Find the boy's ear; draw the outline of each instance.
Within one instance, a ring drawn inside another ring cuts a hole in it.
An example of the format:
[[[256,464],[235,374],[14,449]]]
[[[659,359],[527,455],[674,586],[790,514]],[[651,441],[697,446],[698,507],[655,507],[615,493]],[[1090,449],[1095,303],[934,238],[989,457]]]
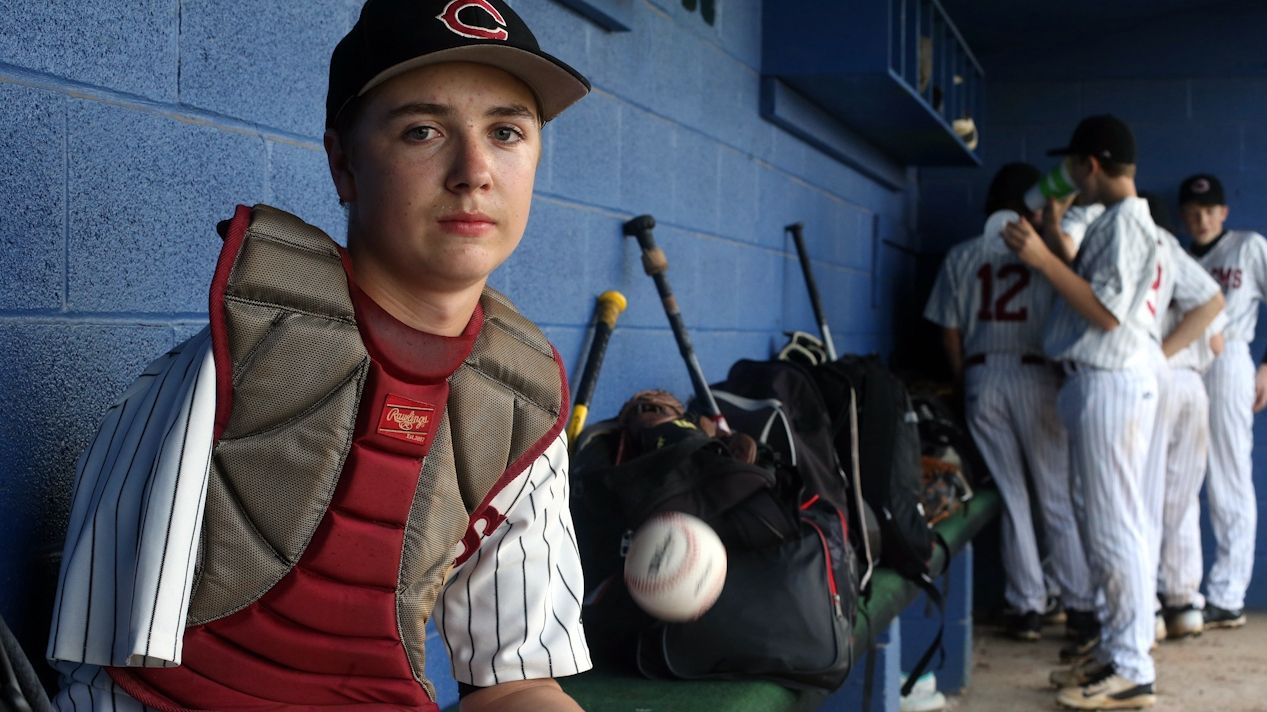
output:
[[[349,154],[345,147],[339,134],[332,129],[327,129],[323,137],[323,142],[327,155],[329,169],[341,203],[351,203],[356,201],[356,187]]]

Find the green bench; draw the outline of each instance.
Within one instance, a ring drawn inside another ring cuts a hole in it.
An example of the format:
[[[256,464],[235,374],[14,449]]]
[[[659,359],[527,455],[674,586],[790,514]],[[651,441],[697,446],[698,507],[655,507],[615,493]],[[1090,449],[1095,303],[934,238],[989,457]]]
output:
[[[829,702],[824,704],[822,696],[797,692],[772,683],[759,681],[662,681],[645,679],[632,671],[595,669],[582,674],[560,679],[562,686],[589,712],[785,712],[837,708]],[[873,573],[871,599],[862,603],[854,631],[854,648],[859,659],[877,637],[921,592],[916,586],[888,569],[880,568]],[[967,506],[937,526],[936,530],[948,544],[951,556],[959,553],[983,527],[999,514],[1002,501],[994,488],[981,488]],[[931,567],[939,576],[947,570],[950,560],[943,547],[936,547]],[[857,663],[850,677],[859,677],[864,673]]]

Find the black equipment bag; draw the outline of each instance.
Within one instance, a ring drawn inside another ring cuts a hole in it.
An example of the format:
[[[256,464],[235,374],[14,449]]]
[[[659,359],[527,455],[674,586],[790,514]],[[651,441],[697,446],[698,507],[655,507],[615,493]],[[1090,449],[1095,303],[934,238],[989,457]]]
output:
[[[632,433],[614,420],[591,425],[578,439],[572,462],[572,510],[588,586],[583,613],[594,657],[609,663],[635,665],[647,676],[693,679],[763,678],[794,687],[831,690],[841,685],[852,663],[850,643],[855,597],[840,595],[856,589],[856,564],[849,546],[846,516],[818,501],[801,510],[798,497],[803,488],[794,471],[778,463],[770,448],[763,446],[756,464],[736,459],[723,441],[706,435],[679,417]],[[623,582],[623,553],[633,532],[652,515],[662,511],[685,511],[711,524],[726,546],[728,560],[726,582],[714,607],[693,623],[666,623],[652,619],[633,603]]]

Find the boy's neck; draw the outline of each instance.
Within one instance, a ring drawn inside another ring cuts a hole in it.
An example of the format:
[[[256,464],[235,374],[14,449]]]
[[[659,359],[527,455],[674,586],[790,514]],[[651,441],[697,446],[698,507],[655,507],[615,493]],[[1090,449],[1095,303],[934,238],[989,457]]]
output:
[[[1134,180],[1130,178],[1121,177],[1107,180],[1101,185],[1098,197],[1100,202],[1107,206],[1116,204],[1127,198],[1138,196]]]

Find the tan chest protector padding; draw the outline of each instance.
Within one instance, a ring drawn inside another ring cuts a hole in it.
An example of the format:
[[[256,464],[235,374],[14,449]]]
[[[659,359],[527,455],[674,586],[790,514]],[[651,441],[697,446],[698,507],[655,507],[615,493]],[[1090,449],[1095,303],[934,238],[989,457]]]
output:
[[[351,444],[370,359],[358,331],[346,280],[335,244],[323,232],[286,213],[256,205],[223,295],[226,333],[232,362],[233,406],[222,436],[214,446],[195,585],[187,625],[195,625],[224,617],[254,602],[287,574],[302,555],[331,500]],[[561,420],[566,398],[562,375],[548,339],[491,288],[483,294],[484,325],[467,360],[450,378],[450,398],[417,486],[406,528],[397,593],[398,620],[415,675],[421,681],[426,623],[473,513],[513,463],[539,448]]]

